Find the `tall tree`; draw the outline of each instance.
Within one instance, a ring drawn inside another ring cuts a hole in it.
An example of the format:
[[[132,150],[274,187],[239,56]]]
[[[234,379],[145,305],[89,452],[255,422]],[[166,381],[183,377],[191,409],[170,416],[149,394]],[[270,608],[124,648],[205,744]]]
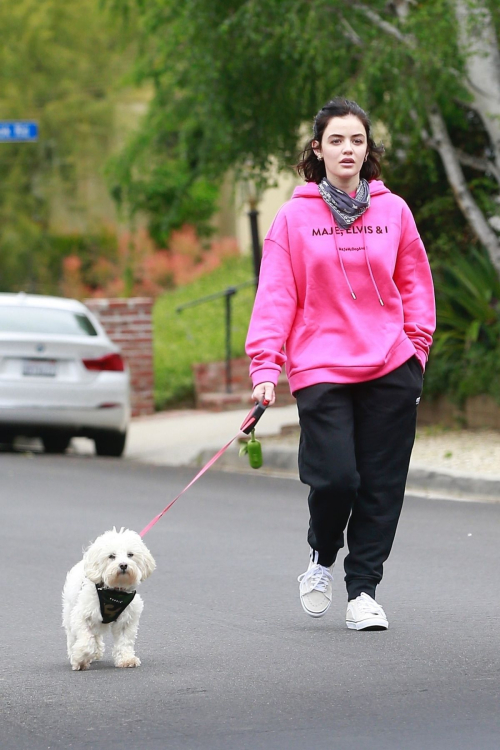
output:
[[[500,7],[495,0],[375,0],[187,0],[120,0],[119,7],[134,7],[143,42],[139,68],[141,76],[152,80],[155,90],[149,124],[156,122],[158,128],[168,119],[179,143],[185,143],[184,158],[195,157],[194,174],[216,179],[232,166],[240,175],[253,172],[265,180],[272,156],[284,167],[294,162],[301,130],[321,104],[334,94],[356,97],[390,132],[392,158],[401,159],[424,148],[438,152],[450,187],[475,241],[484,246],[500,275],[500,222],[498,196],[500,169],[500,84],[498,34],[500,26]]]
[[[76,199],[76,184],[99,170],[99,162],[111,147],[116,96],[131,61],[130,55],[124,51],[124,31],[116,27],[115,18],[102,11],[100,0],[18,0],[15,4],[0,3],[0,27],[2,31],[0,50],[0,117],[5,120],[25,119],[38,121],[40,134],[38,143],[0,144],[0,289],[4,291],[26,288],[37,289],[41,274],[51,272],[45,261],[53,251],[53,239],[49,236],[51,203],[55,183],[66,192],[67,200]]]

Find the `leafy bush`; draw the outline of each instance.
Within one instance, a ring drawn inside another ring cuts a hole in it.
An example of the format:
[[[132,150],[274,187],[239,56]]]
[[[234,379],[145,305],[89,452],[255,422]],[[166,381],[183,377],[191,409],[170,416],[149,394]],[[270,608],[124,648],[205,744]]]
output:
[[[20,0],[13,5],[0,2],[0,27],[2,31],[0,50],[0,107],[3,120],[33,118],[39,122],[39,140],[31,143],[2,143],[0,150],[0,291],[26,291],[56,293],[61,280],[62,258],[73,253],[73,248],[59,254],[65,239],[54,236],[54,227],[60,228],[70,217],[71,225],[91,227],[92,235],[105,234],[95,230],[95,220],[87,205],[88,184],[100,179],[103,162],[116,146],[116,104],[124,95],[126,71],[131,67],[135,33],[118,24],[98,0]],[[71,246],[79,241],[79,237],[71,236],[66,239]]]
[[[475,249],[466,257],[456,256],[452,262],[435,264],[434,271],[437,294],[437,329],[426,378],[426,390],[428,394],[444,394],[456,402],[462,403],[471,395],[488,394],[500,401],[500,384],[498,376],[500,369],[500,281],[487,255]]]
[[[150,110],[130,137],[122,151],[109,160],[106,168],[110,192],[123,212],[132,217],[140,213],[148,218],[148,232],[159,246],[169,243],[171,232],[188,223],[195,226],[198,235],[207,237],[213,234],[211,219],[217,209],[220,178],[216,180],[201,174],[199,154],[201,139],[199,120],[192,112],[182,96],[176,95],[175,102],[156,100],[150,106]],[[167,107],[173,105],[173,111],[166,116]]]
[[[118,238],[113,235],[108,238],[104,235],[100,244],[98,238],[82,236],[55,238],[52,251],[45,259],[45,266],[54,268],[51,285],[39,284],[37,290],[83,299],[87,297],[116,297],[145,296],[156,297],[181,284],[185,284],[214,269],[227,257],[236,255],[238,251],[236,240],[230,237],[203,243],[197,236],[193,227],[185,226],[180,230],[172,232],[168,248],[158,250],[145,229],[138,230],[134,233],[122,232]]]

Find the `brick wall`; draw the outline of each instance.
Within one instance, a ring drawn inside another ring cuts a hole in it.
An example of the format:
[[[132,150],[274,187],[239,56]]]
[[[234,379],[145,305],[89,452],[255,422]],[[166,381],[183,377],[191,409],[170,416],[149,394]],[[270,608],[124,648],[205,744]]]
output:
[[[110,339],[120,347],[122,354],[130,369],[131,385],[131,400],[132,416],[146,415],[154,412],[154,401],[153,392],[154,384],[152,327],[151,316],[153,303],[153,299],[136,297],[125,299],[91,299],[85,300],[85,304],[99,319]]]
[[[424,389],[423,397],[417,411],[419,427],[439,424],[438,425],[454,429],[463,427],[469,429],[487,429],[500,430],[500,406],[493,398],[486,395],[471,397],[467,399],[462,409],[442,396],[435,399],[426,398]]]
[[[193,371],[197,406],[203,408],[222,409],[241,408],[252,403],[251,397],[252,385],[248,372],[250,362],[248,357],[231,359],[231,375],[232,395],[226,395],[226,362],[222,361],[194,364]],[[282,406],[295,402],[295,399],[291,396],[286,375],[282,372],[276,390],[278,404]]]
[[[199,363],[193,365],[193,369],[196,392],[198,394],[224,392],[226,385],[226,365],[225,361],[213,361],[215,362]],[[248,372],[249,366],[249,359],[246,357],[231,359],[231,379],[233,391],[251,390],[251,383]]]

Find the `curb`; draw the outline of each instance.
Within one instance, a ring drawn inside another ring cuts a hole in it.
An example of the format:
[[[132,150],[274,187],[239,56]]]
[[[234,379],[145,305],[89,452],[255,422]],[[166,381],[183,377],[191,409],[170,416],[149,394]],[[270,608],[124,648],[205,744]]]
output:
[[[420,466],[410,466],[406,491],[408,495],[455,500],[485,502],[500,502],[500,479],[491,479],[483,476],[463,475],[449,471],[441,471]],[[239,447],[232,445],[218,460],[215,468],[242,473],[273,475],[298,479],[297,448],[292,446],[272,447],[266,446],[263,467],[257,471],[250,468],[245,458],[238,455]],[[201,467],[215,454],[216,450],[205,449],[198,456],[195,463]]]
[[[439,498],[469,501],[492,502],[500,502],[500,480],[476,475],[463,475],[453,472],[444,470],[440,471],[422,467],[410,467],[407,484],[407,494],[421,494]]]

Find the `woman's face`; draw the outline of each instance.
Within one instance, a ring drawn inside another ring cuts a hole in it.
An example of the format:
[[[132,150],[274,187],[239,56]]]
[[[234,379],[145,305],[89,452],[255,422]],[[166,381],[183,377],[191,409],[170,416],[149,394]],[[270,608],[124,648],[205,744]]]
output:
[[[343,117],[334,117],[330,119],[324,131],[321,142],[313,141],[313,148],[317,156],[321,156],[324,160],[327,179],[335,186],[349,192],[355,190],[359,182],[359,175],[368,151],[368,139],[363,123],[354,115],[350,114]]]

